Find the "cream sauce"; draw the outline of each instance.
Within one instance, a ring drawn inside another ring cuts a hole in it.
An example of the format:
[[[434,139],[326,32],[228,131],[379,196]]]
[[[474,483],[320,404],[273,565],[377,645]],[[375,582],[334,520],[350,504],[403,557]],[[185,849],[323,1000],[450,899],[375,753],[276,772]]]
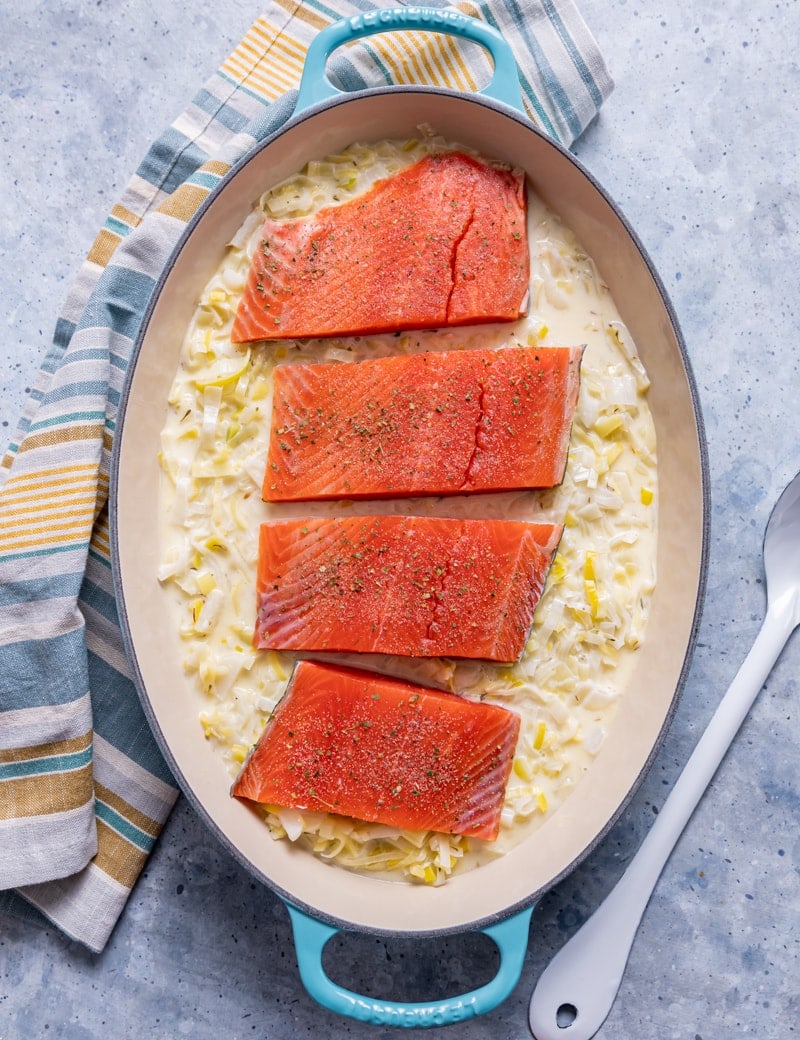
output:
[[[523,658],[512,667],[459,661],[371,658],[369,666],[502,704],[522,715],[521,734],[507,791],[499,840],[491,844],[456,836],[408,833],[333,816],[281,810],[264,814],[272,835],[305,843],[314,853],[349,868],[439,885],[452,873],[505,852],[557,810],[598,752],[624,692],[645,630],[655,580],[657,489],[655,432],[647,402],[648,380],[629,335],[592,259],[528,184],[528,226],[532,269],[529,315],[514,323],[404,334],[233,346],[229,334],[264,214],[293,218],[356,195],[380,178],[446,144],[425,133],[419,141],[356,145],[267,192],[230,246],[223,264],[205,289],[186,336],[162,434],[161,547],[160,581],[174,602],[185,667],[197,689],[199,721],[232,779],[281,697],[292,668],[293,655],[253,650],[258,525],[277,516],[392,512],[547,520],[566,524]],[[580,394],[564,483],[551,491],[395,501],[268,505],[260,499],[269,429],[272,374],[275,365],[321,361],[350,362],[404,351],[482,348],[517,344],[584,345]],[[338,659],[361,664],[365,661],[342,655]]]

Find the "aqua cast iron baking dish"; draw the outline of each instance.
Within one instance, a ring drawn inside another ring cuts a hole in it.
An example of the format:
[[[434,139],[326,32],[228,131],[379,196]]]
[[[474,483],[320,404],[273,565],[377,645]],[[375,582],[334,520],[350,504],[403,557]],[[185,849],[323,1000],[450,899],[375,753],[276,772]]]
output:
[[[155,289],[136,344],[120,406],[113,455],[111,499],[113,569],[124,637],[137,688],[155,736],[182,790],[213,833],[254,875],[278,894],[290,908],[302,981],[317,1001],[338,1012],[375,1023],[415,1026],[438,1025],[485,1012],[504,1000],[518,980],[528,942],[531,913],[538,899],[592,852],[622,812],[652,762],[673,715],[693,647],[706,572],[708,501],[705,447],[697,395],[678,325],[660,280],[634,231],[603,189],[569,152],[533,126],[523,112],[514,57],[502,37],[485,24],[450,11],[401,8],[383,10],[334,24],[318,36],[310,49],[295,113],[287,124],[244,158],[210,195],[186,230]],[[658,438],[659,517],[657,581],[648,628],[630,684],[604,744],[585,778],[535,834],[499,859],[435,887],[389,882],[331,867],[287,842],[270,840],[259,817],[230,797],[230,779],[196,723],[195,696],[181,665],[176,626],[158,584],[159,437],[184,335],[203,287],[222,260],[227,242],[243,223],[255,199],[309,162],[359,141],[412,137],[423,123],[447,138],[525,170],[536,190],[574,232],[595,261],[636,344],[651,381],[649,400]],[[429,1003],[398,1004],[360,996],[336,985],[322,969],[322,949],[338,929],[386,935],[428,937],[478,930],[488,933],[500,949],[500,971],[483,987],[455,998]],[[378,31],[416,27],[466,37],[489,49],[495,67],[492,81],[477,95],[406,85],[342,95],[324,73],[327,59],[341,44]]]

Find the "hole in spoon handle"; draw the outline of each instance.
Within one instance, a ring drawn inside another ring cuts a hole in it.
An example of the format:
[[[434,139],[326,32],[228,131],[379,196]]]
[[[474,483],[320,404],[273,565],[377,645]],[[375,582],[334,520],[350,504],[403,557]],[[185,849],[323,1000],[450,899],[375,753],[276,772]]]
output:
[[[577,1007],[570,1003],[564,1003],[556,1010],[556,1025],[561,1029],[568,1029],[576,1020],[578,1013]]]

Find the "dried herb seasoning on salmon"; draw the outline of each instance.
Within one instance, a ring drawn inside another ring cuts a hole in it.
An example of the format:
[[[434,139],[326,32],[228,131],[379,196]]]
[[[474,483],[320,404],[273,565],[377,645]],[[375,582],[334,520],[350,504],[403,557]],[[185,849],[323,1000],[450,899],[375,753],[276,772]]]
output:
[[[457,494],[551,487],[562,481],[578,392],[582,347],[510,347],[506,349],[431,352],[369,360],[354,364],[282,365],[275,369],[270,441],[262,495],[267,502]]]
[[[232,341],[338,336],[515,320],[524,313],[528,296],[529,250],[526,229],[526,192],[524,174],[456,151],[430,155],[378,182],[361,196],[296,220],[265,220],[232,330]]]
[[[648,404],[649,383],[635,344],[591,255],[528,181],[526,201],[531,262],[529,310],[519,321],[362,336],[288,340],[247,349],[232,343],[233,324],[267,216],[277,221],[302,219],[357,197],[428,155],[466,149],[426,131],[413,139],[361,142],[312,161],[268,189],[254,204],[200,296],[184,338],[161,439],[162,485],[159,492],[159,581],[174,610],[174,631],[164,633],[166,651],[179,655],[187,677],[187,713],[194,713],[220,767],[220,783],[232,782],[284,693],[297,658],[321,653],[256,649],[254,645],[260,524],[306,513],[319,518],[378,512],[565,524],[523,653],[513,664],[458,657],[370,656],[370,666],[403,679],[457,693],[469,700],[511,708],[522,724],[505,793],[498,838],[491,842],[443,832],[416,832],[322,812],[262,808],[266,835],[295,843],[297,855],[317,856],[339,867],[399,881],[438,885],[514,848],[560,811],[604,744],[629,685],[640,645],[648,636],[656,574],[660,493],[655,429]],[[286,364],[357,366],[366,361],[454,350],[501,350],[586,343],[564,479],[548,489],[359,501],[265,502],[262,497],[275,387]],[[364,668],[362,654],[325,655],[340,665]],[[425,590],[410,586],[425,604]]]
[[[297,664],[283,697],[231,788],[233,796],[267,805],[314,812],[323,811],[412,831],[434,831],[494,841],[498,835],[504,797],[520,727],[520,717],[510,710],[408,682],[346,667],[306,661]]]
[[[414,657],[455,657],[515,662],[522,653],[562,529],[560,525],[510,521],[409,516],[360,516],[356,517],[308,518],[266,522],[261,527],[257,588],[256,647],[264,649],[374,653]]]

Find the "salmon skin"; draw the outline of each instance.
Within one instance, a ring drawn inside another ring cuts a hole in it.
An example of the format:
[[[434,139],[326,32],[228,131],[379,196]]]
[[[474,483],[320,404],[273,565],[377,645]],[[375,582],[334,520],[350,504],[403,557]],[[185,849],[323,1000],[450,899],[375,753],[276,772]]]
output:
[[[279,365],[275,370],[270,440],[262,496],[267,502],[436,495],[552,487],[563,480],[573,419],[578,397],[583,347],[522,347],[493,350],[430,352],[348,363]]]
[[[232,796],[268,805],[307,811],[322,811],[414,831],[436,831],[493,841],[498,835],[502,807],[520,727],[520,716],[505,708],[359,670],[308,661],[298,662],[284,695],[232,787]]]
[[[460,657],[513,663],[521,656],[562,530],[561,526],[517,521],[406,516],[353,516],[345,518],[318,517],[265,522],[260,529],[254,645],[262,649],[372,653],[420,657]]]
[[[359,335],[519,319],[527,305],[530,261],[526,227],[526,197],[524,173],[488,164],[456,151],[428,156],[376,184],[364,194],[342,204],[325,207],[310,217],[291,220],[265,219],[232,330],[232,341]]]

